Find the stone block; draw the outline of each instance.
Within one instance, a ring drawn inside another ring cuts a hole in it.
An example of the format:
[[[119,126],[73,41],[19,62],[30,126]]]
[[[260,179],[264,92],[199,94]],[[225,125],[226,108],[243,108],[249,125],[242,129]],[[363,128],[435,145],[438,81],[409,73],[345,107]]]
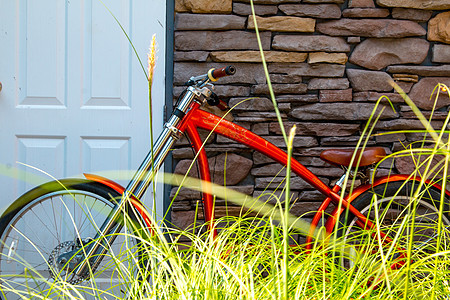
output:
[[[388,9],[370,8],[349,8],[351,9],[346,9],[342,12],[342,16],[348,18],[383,18],[388,17],[390,13]]]
[[[303,83],[298,83],[296,84],[272,84],[272,88],[274,93],[277,94],[305,94],[307,91],[307,85]],[[269,94],[269,89],[267,84],[259,84],[261,85],[256,85],[252,87],[252,93],[255,94]]]
[[[304,149],[300,149],[298,152],[295,148],[294,150],[294,154],[295,156],[304,157],[308,157],[312,156],[319,157],[322,151],[323,151],[330,148],[324,147],[313,147],[315,148]]]
[[[233,15],[221,15],[209,14],[205,15],[201,14],[182,14],[178,13],[175,17],[175,30],[225,30],[240,29],[244,29],[245,27],[246,18]]]
[[[217,32],[213,31],[189,31],[175,32],[175,50],[183,51],[198,50],[202,51],[209,50],[259,50],[259,49],[255,33],[242,31],[236,31],[232,30],[230,31]],[[268,32],[261,32],[260,34],[263,50],[270,50],[271,34]]]
[[[322,137],[327,136],[349,136],[354,134],[358,132],[360,128],[360,124],[331,123],[333,122],[322,123],[300,122],[284,122],[285,131],[289,132],[290,128],[295,124],[297,128],[296,133],[297,135],[316,136]],[[281,131],[279,123],[269,123],[269,132],[276,134],[281,134]]]
[[[260,31],[290,32],[315,32],[315,19],[309,18],[305,18],[284,16],[262,17],[256,16],[256,20],[258,27]],[[253,16],[248,16],[248,29],[255,29],[254,19]]]
[[[345,65],[347,63],[348,59],[348,58],[347,54],[343,53],[337,53],[317,52],[313,52],[309,54],[308,59],[308,63],[310,64],[323,63],[332,63]]]
[[[272,83],[301,83],[302,81],[302,76],[296,75],[291,75],[293,76],[288,75],[278,74],[269,74],[269,77]]]
[[[231,98],[228,104],[232,109],[233,107],[233,112],[250,111],[273,111],[274,109],[272,101],[267,98],[254,97],[250,98]]]
[[[336,52],[350,52],[350,46],[346,43],[345,39],[338,37],[332,37],[320,35],[276,35],[273,40],[272,47],[276,49],[287,51],[298,51],[311,52],[315,51]]]
[[[321,157],[309,157],[305,156],[307,157],[295,157],[298,161],[304,165],[311,166],[322,167],[326,167],[330,165],[319,158]],[[325,178],[321,178],[322,181],[328,185],[329,181]]]
[[[318,146],[318,142],[317,142],[316,138],[312,137],[302,136],[296,136],[294,139],[293,143],[293,147],[298,148],[306,148]],[[263,136],[266,140],[280,148],[286,148],[286,144],[283,136]]]
[[[450,45],[447,45],[437,44],[433,46],[433,54],[432,61],[438,63],[450,63]]]
[[[347,40],[348,43],[351,44],[357,44],[361,42],[361,37],[348,37]]]
[[[450,10],[439,14],[432,19],[428,23],[428,33],[427,38],[431,41],[436,41],[445,43],[450,44]]]
[[[450,0],[376,0],[377,4],[381,6],[393,7],[412,8],[430,10],[443,10],[450,9]]]
[[[258,51],[223,51],[219,52],[212,52],[210,55],[213,61],[222,62],[262,62],[260,52]],[[290,52],[274,51],[264,51],[265,62],[304,62],[307,57],[307,53]]]
[[[255,14],[259,16],[270,15],[274,15],[276,14],[278,10],[277,6],[273,5],[254,5]],[[241,3],[235,2],[237,3],[233,3],[233,13],[239,15],[247,16],[252,14],[251,5],[243,3]]]
[[[343,90],[324,90],[320,91],[319,97],[319,101],[322,102],[351,102],[352,100],[352,89],[345,89]]]
[[[189,11],[196,13],[230,13],[232,10],[232,0],[220,0],[216,1],[202,0],[184,0],[184,7]]]
[[[314,194],[314,196],[309,192],[304,192],[299,196],[300,200],[291,206],[290,213],[296,216],[301,216],[302,220],[304,218],[311,218],[315,215],[314,214],[319,208],[321,204],[320,200],[324,200],[322,195],[322,199],[315,202],[307,202],[306,198],[307,199],[311,198],[316,199],[320,196],[319,195],[315,196]],[[330,206],[326,211],[327,214],[331,214],[332,210],[334,209]]]
[[[275,177],[274,173],[273,176],[269,177],[260,177],[255,179],[255,188],[258,189],[282,189],[285,187],[286,183],[286,177],[282,177],[282,176]],[[304,181],[304,180],[297,176],[292,176],[290,182],[291,190],[299,190],[307,188],[310,188],[310,185]]]
[[[309,17],[325,19],[339,19],[341,16],[341,10],[339,6],[335,4],[315,4],[311,5],[305,4],[284,4],[279,6],[279,9],[287,15],[290,15],[302,17]]]
[[[264,155],[259,152],[255,151],[253,154],[254,167],[256,165],[268,164],[270,163],[272,164],[276,162],[272,159]]]
[[[318,32],[333,36],[358,36],[365,37],[388,38],[396,38],[412,36],[422,36],[426,34],[426,32],[424,28],[415,22],[411,21],[403,20],[379,19],[341,19],[339,20],[333,20],[317,24],[316,28]]]
[[[394,120],[380,121],[375,124],[375,130],[391,131],[400,130],[424,130],[424,127],[420,120],[404,119],[396,119]],[[432,121],[431,124],[433,128],[442,128],[442,122],[438,121]]]
[[[438,84],[441,83],[447,85],[447,87],[450,87],[450,77],[429,77],[427,78],[423,78],[416,84],[412,88],[409,96],[414,103],[420,108],[426,110],[431,110],[435,105],[435,110],[449,105],[449,91],[444,91],[440,89],[435,89]],[[434,102],[439,91],[439,96],[436,103]]]
[[[215,93],[220,97],[235,97],[239,96],[242,97],[249,96],[250,94],[250,87],[246,86],[241,86],[221,85],[216,85],[215,88]]]
[[[431,17],[433,12],[428,10],[412,9],[405,8],[401,8],[395,7],[397,8],[393,8],[392,13],[393,18],[398,19],[405,19],[414,21],[419,22],[424,22],[428,21]]]
[[[314,78],[309,81],[308,86],[308,90],[341,90],[348,89],[349,85],[349,82],[347,78]]]
[[[404,65],[401,65],[397,66],[389,66],[386,70],[390,73],[402,73],[413,74],[421,76],[432,76],[437,77],[450,76],[450,65],[434,66],[414,66]]]
[[[445,111],[433,111],[435,112],[427,111],[422,111],[423,115],[428,119],[433,118],[433,120],[444,120],[448,117],[448,113]],[[412,111],[408,111],[404,112],[402,110],[401,115],[401,117],[404,118],[417,119],[417,115]],[[416,140],[412,139],[412,141],[417,141],[417,138]]]
[[[202,129],[199,129],[198,132],[200,137],[202,141],[206,141],[204,140],[208,139],[206,143],[210,145],[213,141],[215,136],[215,134],[210,135],[210,131]],[[187,138],[183,135],[179,140],[177,140],[175,145],[177,146],[177,147],[190,145],[190,143]]]
[[[278,107],[280,111],[284,111],[286,112],[291,110],[291,104],[289,103],[280,103],[279,102]]]
[[[393,76],[394,80],[399,81],[410,82],[414,83],[418,82],[419,77],[418,75],[402,74],[393,74]]]
[[[192,226],[193,223],[195,218],[195,211],[172,211],[171,215],[172,219],[172,224],[173,224],[175,228],[179,228],[181,230],[185,230]]]
[[[421,154],[416,152],[413,156],[400,156],[395,158],[395,166],[400,173],[405,174],[411,174],[416,171],[417,166],[420,166],[419,170],[419,174],[427,174],[430,179],[432,178],[435,181],[439,180],[443,175],[443,162],[445,159],[445,155],[437,155],[437,154],[430,158],[430,154],[426,152],[428,150],[424,150]],[[434,169],[426,169],[428,164],[428,159],[431,159],[431,166],[441,166],[440,168]]]
[[[285,192],[281,189],[277,190],[257,190],[253,193],[253,197],[258,199],[258,200],[262,202],[266,202],[272,204],[279,202],[283,203],[285,200]],[[299,192],[291,192],[290,197],[290,202],[293,202],[298,199]]]
[[[271,164],[263,166],[262,167],[252,168],[251,173],[254,176],[270,176],[274,177],[279,176],[286,176],[286,174],[285,167],[277,163],[273,163],[275,164]]]
[[[344,172],[341,168],[337,167],[329,167],[323,168],[313,167],[309,167],[310,171],[317,176],[332,177],[338,177],[343,176]],[[320,196],[320,198],[307,198],[304,200],[315,201],[319,201],[324,199],[324,197],[320,192],[316,195]]]
[[[210,168],[212,182],[223,185],[226,177],[226,185],[235,185],[242,181],[249,173],[253,163],[250,159],[244,157],[233,153],[221,154],[217,156],[209,158],[208,161]],[[176,165],[174,173],[179,174],[186,174],[190,167],[189,176],[194,177],[198,177],[197,168],[195,164],[190,168],[192,161],[188,160],[182,160]]]
[[[346,1],[344,0],[303,0],[303,3],[331,3],[342,4]]]
[[[268,126],[269,128],[269,123],[256,123],[258,124],[253,124],[251,128],[251,132],[252,132],[256,134],[261,136],[262,135],[269,135],[269,131]]]
[[[406,135],[402,133],[398,133],[394,134],[390,133],[391,134],[385,134],[382,132],[377,132],[378,134],[382,134],[375,137],[377,143],[390,143],[399,141],[402,142],[406,141]]]
[[[352,146],[357,146],[361,139],[361,137],[359,136],[350,136],[348,137],[327,137],[320,139],[320,145],[323,146],[337,147]],[[369,139],[371,140],[368,140],[366,145],[368,146],[375,145],[375,143],[374,139]]]
[[[373,0],[350,0],[349,3],[349,8],[356,8],[354,7],[361,8],[375,8],[375,5]]]
[[[288,116],[301,120],[311,121],[320,120],[328,120],[347,120],[351,121],[360,120],[367,120],[374,110],[375,104],[367,103],[319,103],[313,104],[304,105],[298,108],[293,109]],[[388,106],[381,115],[381,119],[392,118],[398,117],[398,114],[394,112]]]
[[[264,122],[275,121],[277,120],[277,116],[275,112],[243,112],[245,113],[240,113],[236,115],[235,120],[241,122]],[[282,113],[281,112],[281,117],[283,120],[287,118],[286,114]]]
[[[284,74],[295,75],[313,77],[343,77],[345,69],[345,65],[333,64],[310,64],[304,63],[288,64],[274,63],[268,65],[269,73],[282,73]]]
[[[186,201],[175,201],[172,205],[171,207],[173,211],[188,211],[192,209],[192,208],[191,204],[189,200],[184,200]]]
[[[175,199],[175,203],[179,202],[183,202],[186,200],[198,200],[202,198],[201,193],[201,192],[187,188],[183,187],[181,188],[177,187],[173,187],[170,193],[170,198],[171,200]]]
[[[376,102],[382,98],[381,101],[382,103],[386,103],[388,99],[384,100],[386,97],[390,99],[388,100],[393,103],[404,103],[404,99],[399,94],[393,93],[388,93],[368,92],[356,92],[358,93],[353,93],[353,101],[358,102]]]
[[[318,102],[318,96],[315,94],[308,94],[304,95],[281,95],[276,97],[277,102],[282,103],[286,103],[286,102],[298,104],[313,103]]]
[[[355,91],[375,91],[388,92],[392,90],[393,88],[390,83],[392,79],[388,74],[384,72],[372,71],[361,70],[355,69],[347,69],[347,75],[350,81],[351,85]]]
[[[203,51],[187,51],[189,52],[181,51],[175,51],[174,54],[174,61],[192,61],[205,62],[209,56],[209,52]]]
[[[257,210],[253,210],[249,208],[238,206],[230,205],[230,203],[229,203],[225,206],[216,206],[215,209],[214,214],[215,212],[215,218],[217,219],[230,216],[252,217],[258,216],[258,212]],[[219,222],[219,226],[220,228],[220,224]],[[232,204],[231,200],[230,201]]]
[[[185,0],[175,0],[175,12],[189,12],[189,9],[185,6],[184,1]]]
[[[380,70],[390,65],[399,64],[420,64],[424,61],[428,54],[429,44],[426,40],[417,38],[389,39],[378,39],[370,38],[357,45],[350,57],[350,62],[372,70]]]
[[[292,2],[292,0],[253,0],[253,3],[256,4],[277,4],[288,3]],[[250,3],[250,0],[240,0],[240,2]]]
[[[412,87],[414,84],[413,82],[397,81],[394,82],[406,93],[409,93],[410,92]]]

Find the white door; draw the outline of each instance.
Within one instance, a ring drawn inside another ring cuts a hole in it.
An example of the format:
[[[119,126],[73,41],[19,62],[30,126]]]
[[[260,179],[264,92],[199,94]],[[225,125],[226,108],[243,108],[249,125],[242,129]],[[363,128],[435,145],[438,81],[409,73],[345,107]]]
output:
[[[0,94],[0,189],[2,193],[0,200],[0,211],[4,210],[12,201],[29,189],[52,178],[81,177],[83,172],[103,174],[123,184],[127,182],[123,177],[125,170],[136,169],[149,149],[148,87],[145,75],[126,37],[101,0],[0,0],[0,80],[2,87]],[[156,32],[158,48],[157,64],[153,88],[153,120],[155,135],[161,130],[163,121],[164,91],[166,2],[162,0],[103,0],[129,35],[146,69],[147,54],[152,36]],[[157,210],[162,209],[162,201]],[[113,172],[101,173],[109,170]]]

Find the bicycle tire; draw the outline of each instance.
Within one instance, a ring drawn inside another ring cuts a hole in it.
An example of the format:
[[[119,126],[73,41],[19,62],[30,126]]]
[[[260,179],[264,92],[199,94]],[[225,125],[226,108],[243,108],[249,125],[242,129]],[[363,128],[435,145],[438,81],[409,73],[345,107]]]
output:
[[[426,185],[422,186],[421,191],[415,195],[414,193],[418,188],[420,182],[414,181],[400,182],[389,182],[376,186],[357,197],[351,204],[376,224],[375,215],[379,216],[379,226],[382,232],[394,241],[396,245],[389,257],[392,266],[404,255],[412,236],[412,261],[441,250],[437,248],[439,236],[437,234],[438,227],[441,227],[440,243],[442,247],[450,241],[450,220],[449,199],[445,196],[442,208],[442,225],[439,225],[440,200],[442,191],[433,186]],[[364,230],[356,224],[356,217],[344,211],[341,216],[338,226],[337,236],[342,237],[344,246],[348,251],[339,253],[339,262],[345,269],[357,264],[360,257],[370,253],[375,255],[368,260],[373,262],[380,258],[380,252],[378,246],[377,236],[374,230]],[[393,243],[386,243],[384,254],[388,253],[389,247]],[[401,264],[405,264],[405,259],[400,259]],[[378,196],[375,201],[374,195]],[[405,220],[404,225],[401,224]]]
[[[81,249],[79,237],[84,244],[92,241],[98,229],[103,223],[116,201],[120,199],[121,195],[113,189],[96,182],[80,179],[65,179],[65,180],[50,182],[37,187],[26,193],[15,201],[4,213],[0,219],[0,298],[9,299],[21,298],[21,293],[27,294],[44,292],[49,293],[48,289],[55,280],[73,283],[78,283],[88,278],[79,278],[67,269],[56,263],[57,257],[63,253],[68,251]],[[104,258],[96,269],[104,275],[109,276],[114,266],[108,258]],[[124,243],[119,237],[114,244]],[[115,245],[110,245],[109,250],[115,249]],[[90,266],[91,272],[95,272],[95,267]],[[134,222],[135,217],[131,216]]]

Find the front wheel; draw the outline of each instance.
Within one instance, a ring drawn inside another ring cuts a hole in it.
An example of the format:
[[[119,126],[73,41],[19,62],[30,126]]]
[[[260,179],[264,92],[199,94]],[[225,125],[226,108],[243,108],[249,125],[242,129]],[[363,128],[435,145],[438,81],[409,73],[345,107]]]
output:
[[[411,255],[408,261],[412,263],[418,261],[431,254],[440,252],[445,249],[450,241],[450,222],[449,199],[445,194],[441,204],[441,190],[433,186],[425,185],[419,188],[419,182],[409,181],[405,182],[390,182],[376,186],[362,194],[353,201],[352,205],[375,224],[377,228],[363,230],[361,224],[355,216],[344,211],[341,217],[337,235],[342,237],[346,251],[342,251],[340,258],[341,265],[346,268],[350,268],[361,263],[371,266],[376,267],[383,258],[389,264],[388,268],[398,268],[406,263],[408,250]]]
[[[5,212],[0,219],[0,235],[1,239],[0,248],[0,297],[7,299],[20,299],[23,294],[29,297],[34,293],[43,293],[47,296],[51,295],[54,282],[62,281],[72,284],[77,284],[97,271],[100,277],[104,277],[110,281],[112,272],[115,265],[108,253],[98,266],[90,266],[90,272],[79,277],[72,272],[83,257],[83,246],[93,242],[99,228],[106,219],[121,195],[114,190],[98,183],[86,180],[70,179],[57,182],[46,183],[28,192],[15,201]],[[123,244],[125,238],[116,238],[114,244]],[[121,248],[110,244],[109,252]]]

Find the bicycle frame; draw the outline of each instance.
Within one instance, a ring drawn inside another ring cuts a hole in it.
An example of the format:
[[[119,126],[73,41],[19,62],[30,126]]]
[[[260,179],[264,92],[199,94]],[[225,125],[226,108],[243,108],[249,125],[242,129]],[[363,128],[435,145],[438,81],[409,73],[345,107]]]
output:
[[[128,198],[142,216],[148,228],[153,228],[148,214],[138,200],[145,192],[175,142],[183,132],[187,134],[197,154],[201,179],[210,183],[211,179],[207,156],[198,132],[198,128],[202,128],[234,140],[268,156],[286,167],[288,157],[286,153],[279,148],[264,139],[240,126],[200,109],[211,92],[208,88],[189,87],[186,94],[164,127],[153,148],[146,157],[133,178],[125,189],[109,180],[92,175],[84,175],[89,179],[101,182],[113,188],[123,195],[121,200],[112,211],[105,222],[94,240],[99,241],[106,240],[107,244],[111,244],[115,238],[115,234],[121,230],[121,225],[116,222]],[[303,165],[293,158],[291,162],[292,171],[326,196],[327,206],[317,212],[316,216],[320,216],[330,203],[338,204],[341,200],[343,209],[349,208],[352,213],[361,215],[362,222],[371,223],[362,215],[337,194],[340,188],[339,184],[331,189]],[[217,234],[214,225],[214,210],[213,195],[204,190],[204,203],[205,219],[213,235]],[[107,247],[101,247],[101,242],[96,242],[86,252],[86,257],[94,257],[93,265],[107,251]],[[88,261],[84,260],[78,267],[77,275],[85,272]],[[312,224],[311,228],[315,228],[316,224]]]
[[[118,203],[102,226],[98,235],[95,240],[107,240],[108,244],[114,240],[115,234],[108,234],[120,231],[121,227],[117,222],[122,207],[128,198],[132,204],[142,216],[146,224],[151,230],[152,226],[148,213],[138,199],[143,195],[177,139],[185,132],[188,136],[197,155],[200,177],[202,181],[210,182],[211,178],[209,166],[203,142],[198,133],[199,128],[207,130],[231,139],[263,154],[271,158],[282,165],[286,166],[288,159],[287,153],[271,143],[248,130],[238,125],[200,109],[210,94],[210,89],[191,86],[177,107],[158,138],[153,148],[149,153],[126,188],[106,179],[95,175],[85,174],[86,178],[101,182],[122,194],[122,200]],[[331,202],[336,206],[332,214],[327,218],[325,226],[327,233],[331,233],[342,212],[347,210],[358,218],[357,224],[363,228],[373,228],[375,225],[350,204],[352,200],[375,185],[388,181],[411,180],[420,180],[420,178],[411,178],[407,175],[395,175],[378,179],[372,184],[365,185],[357,188],[352,195],[342,198],[338,193],[342,186],[344,176],[331,188],[299,162],[292,157],[291,162],[291,171],[300,177],[325,196],[324,200],[315,215],[311,224],[310,234],[307,238],[306,248],[311,249],[312,234]],[[203,199],[205,215],[205,219],[213,235],[217,234],[214,224],[214,209],[213,196],[210,191],[203,191]],[[100,247],[102,243],[96,242],[86,252],[86,257],[94,257],[94,265],[102,255],[93,255],[106,252],[106,247]],[[77,274],[82,274],[86,270],[87,263],[85,259],[78,267]],[[389,242],[389,237],[382,235]]]

